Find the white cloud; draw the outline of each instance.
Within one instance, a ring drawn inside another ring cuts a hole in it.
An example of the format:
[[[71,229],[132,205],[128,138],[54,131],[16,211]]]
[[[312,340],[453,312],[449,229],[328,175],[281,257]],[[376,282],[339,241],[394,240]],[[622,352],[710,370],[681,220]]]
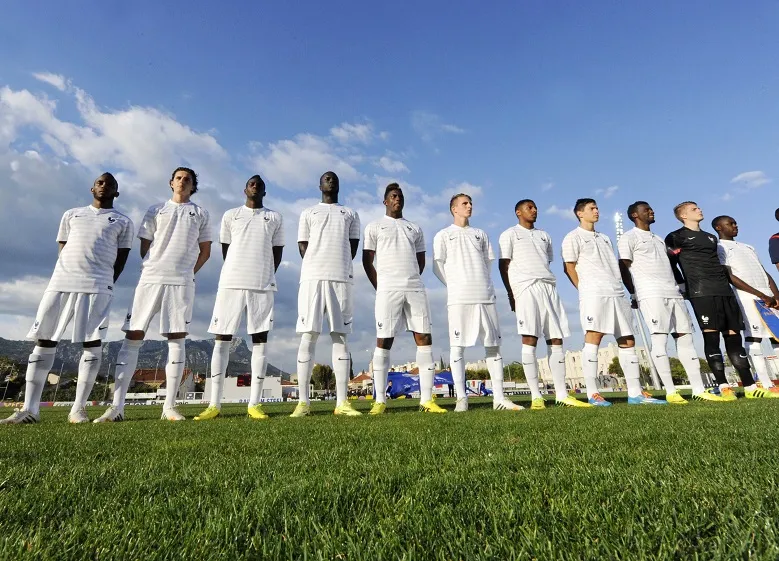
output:
[[[572,209],[561,208],[556,205],[552,205],[544,211],[546,215],[547,214],[552,215],[569,220],[576,222],[577,220],[575,215]]]
[[[607,199],[614,195],[619,188],[618,184],[605,188],[598,189],[595,191],[596,195],[602,195],[604,199]]]
[[[33,73],[33,77],[40,81],[47,83],[61,91],[65,91],[69,85],[69,81],[65,79],[62,75],[44,72],[42,73]]]
[[[771,179],[762,171],[747,171],[739,174],[731,179],[729,183],[739,185],[747,189],[752,189],[760,187],[771,182]]]
[[[368,123],[354,124],[344,122],[340,125],[330,129],[331,136],[341,143],[348,143],[357,142],[367,144],[373,139],[374,135],[372,125]]]
[[[453,124],[444,122],[439,115],[426,111],[418,110],[411,113],[411,122],[413,130],[426,142],[432,142],[434,139],[442,134],[463,134],[465,130]]]
[[[377,165],[386,171],[390,173],[407,173],[411,170],[401,161],[393,159],[387,156],[383,156],[378,160]]]
[[[542,183],[541,190],[542,192],[546,192],[554,188],[555,184],[555,183],[550,181],[543,184]]]

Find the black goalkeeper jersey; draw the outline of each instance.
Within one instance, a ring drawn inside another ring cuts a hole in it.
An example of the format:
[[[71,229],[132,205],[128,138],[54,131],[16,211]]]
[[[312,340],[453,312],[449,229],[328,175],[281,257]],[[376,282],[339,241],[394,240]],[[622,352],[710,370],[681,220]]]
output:
[[[732,296],[729,277],[724,266],[720,263],[717,250],[718,240],[716,236],[701,230],[697,231],[683,227],[667,235],[665,240],[678,282],[686,282],[687,298],[693,298],[711,296]],[[679,278],[676,265],[680,266],[684,278]]]

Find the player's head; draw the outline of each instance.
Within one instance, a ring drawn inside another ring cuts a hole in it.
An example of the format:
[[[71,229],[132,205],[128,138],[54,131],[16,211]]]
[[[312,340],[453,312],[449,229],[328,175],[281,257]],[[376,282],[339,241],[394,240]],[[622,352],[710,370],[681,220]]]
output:
[[[677,219],[683,223],[687,220],[698,222],[703,221],[703,212],[694,201],[686,201],[681,203],[680,203],[674,207],[674,214]]]
[[[711,223],[713,229],[717,232],[720,237],[733,238],[738,235],[738,226],[735,219],[726,215],[722,215],[714,218]]]
[[[450,198],[450,211],[453,216],[458,217],[469,218],[472,214],[472,198],[468,195],[463,193],[459,193]]]
[[[183,167],[178,167],[173,172],[169,184],[173,192],[177,194],[191,195],[197,192],[198,188],[198,178],[196,173],[191,168]]]
[[[404,196],[401,188],[398,183],[393,182],[387,185],[385,189],[383,201],[387,211],[400,212],[404,209]]]
[[[574,212],[577,218],[581,222],[596,223],[599,219],[599,211],[596,200],[590,198],[581,198],[576,201],[574,208]]]
[[[538,212],[537,207],[533,200],[529,199],[522,199],[515,204],[515,213],[518,218],[533,224],[537,219]]]
[[[775,211],[775,218],[778,222],[779,220],[779,209],[778,207]]]
[[[244,192],[248,199],[260,200],[266,195],[266,187],[264,182],[260,175],[254,175],[247,180]]]
[[[96,178],[91,189],[94,199],[101,201],[109,201],[119,196],[118,183],[114,176],[110,173],[106,172]]]
[[[331,171],[326,171],[320,178],[319,188],[322,193],[327,194],[337,195],[339,191],[340,187],[339,183],[339,179],[336,173]]]
[[[655,221],[655,213],[651,206],[645,201],[637,201],[628,206],[627,212],[627,217],[635,224],[639,219],[642,223],[649,224],[653,224]]]

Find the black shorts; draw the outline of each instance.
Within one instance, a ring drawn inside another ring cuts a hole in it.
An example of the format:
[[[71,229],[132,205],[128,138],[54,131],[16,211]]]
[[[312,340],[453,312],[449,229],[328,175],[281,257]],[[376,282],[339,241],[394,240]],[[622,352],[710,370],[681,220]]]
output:
[[[735,295],[729,296],[708,296],[691,298],[690,301],[696,319],[701,330],[715,330],[721,332],[733,331],[739,334],[743,329],[743,318],[737,301]]]

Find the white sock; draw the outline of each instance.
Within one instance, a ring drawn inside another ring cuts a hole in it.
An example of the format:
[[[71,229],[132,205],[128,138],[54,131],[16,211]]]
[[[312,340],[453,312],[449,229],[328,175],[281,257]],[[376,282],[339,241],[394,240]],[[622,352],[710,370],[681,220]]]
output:
[[[670,361],[667,352],[667,346],[668,334],[657,333],[651,335],[651,354],[653,363],[666,390],[666,394],[676,393],[676,388],[671,373]]]
[[[693,343],[693,338],[692,334],[684,334],[676,338],[676,346],[679,359],[685,370],[692,389],[692,393],[695,395],[705,392],[705,387],[702,378],[699,359]]]
[[[768,372],[767,364],[764,355],[763,355],[762,342],[758,341],[746,342],[746,346],[753,365],[763,388],[767,389],[773,387],[773,383]]]
[[[381,403],[386,403],[386,394],[390,356],[390,351],[387,349],[382,349],[377,347],[374,351],[372,363],[372,371],[374,388],[376,396],[376,402]]]
[[[185,368],[185,354],[186,338],[168,340],[168,360],[165,368],[166,374],[166,395],[164,405],[164,409],[174,408],[176,404],[176,400],[183,373]]]
[[[537,351],[535,346],[527,345],[522,344],[522,354],[521,358],[526,380],[530,389],[532,399],[542,398],[542,395],[538,387],[539,383],[536,353]]]
[[[266,343],[255,343],[252,345],[251,372],[252,377],[251,382],[250,399],[248,407],[253,407],[261,402],[262,395],[262,391],[266,374],[267,366],[267,358],[265,353]]]
[[[467,397],[465,378],[465,367],[463,355],[464,353],[464,348],[460,346],[452,346],[450,349],[450,369],[452,374],[456,397],[459,400]]]
[[[500,346],[485,347],[487,365],[492,383],[493,399],[494,402],[501,402],[505,400],[503,383],[504,379],[503,360],[500,354]]]
[[[45,347],[35,346],[32,353],[28,358],[28,364],[25,377],[25,398],[23,410],[29,411],[34,414],[38,414],[40,406],[41,396],[51,369],[55,359],[56,347],[49,348]]]
[[[320,333],[312,332],[307,332],[302,334],[297,357],[297,372],[299,392],[299,402],[307,404],[310,404],[310,384],[313,367],[313,361],[315,354],[316,343]]]
[[[117,356],[114,373],[114,378],[115,386],[113,400],[113,406],[123,411],[125,404],[125,398],[137,365],[139,352],[144,341],[138,341],[125,339]]]
[[[434,382],[435,372],[435,368],[432,350],[432,346],[417,346],[416,359],[419,371],[420,399],[420,403],[425,403],[431,400]]]
[[[350,359],[347,346],[347,335],[343,333],[331,332],[332,348],[332,358],[336,389],[336,408],[347,400],[350,368]]]
[[[75,399],[71,410],[72,414],[84,408],[94,385],[98,373],[101,367],[102,359],[102,346],[91,348],[84,348],[79,364]]]
[[[586,387],[588,398],[592,398],[599,390],[597,384],[598,360],[598,345],[590,343],[585,343],[582,352],[582,369]]]
[[[638,358],[635,348],[620,348],[618,353],[619,361],[624,374],[628,391],[628,397],[639,397],[642,393],[642,387],[640,383],[640,374]]]
[[[562,400],[568,397],[568,392],[565,381],[565,357],[562,345],[551,345],[548,357],[548,362],[549,368],[552,374],[556,397],[556,400]]]
[[[219,340],[215,340],[214,347],[211,359],[210,372],[210,401],[209,406],[220,408],[223,395],[224,380],[229,362],[229,354],[232,341]]]

